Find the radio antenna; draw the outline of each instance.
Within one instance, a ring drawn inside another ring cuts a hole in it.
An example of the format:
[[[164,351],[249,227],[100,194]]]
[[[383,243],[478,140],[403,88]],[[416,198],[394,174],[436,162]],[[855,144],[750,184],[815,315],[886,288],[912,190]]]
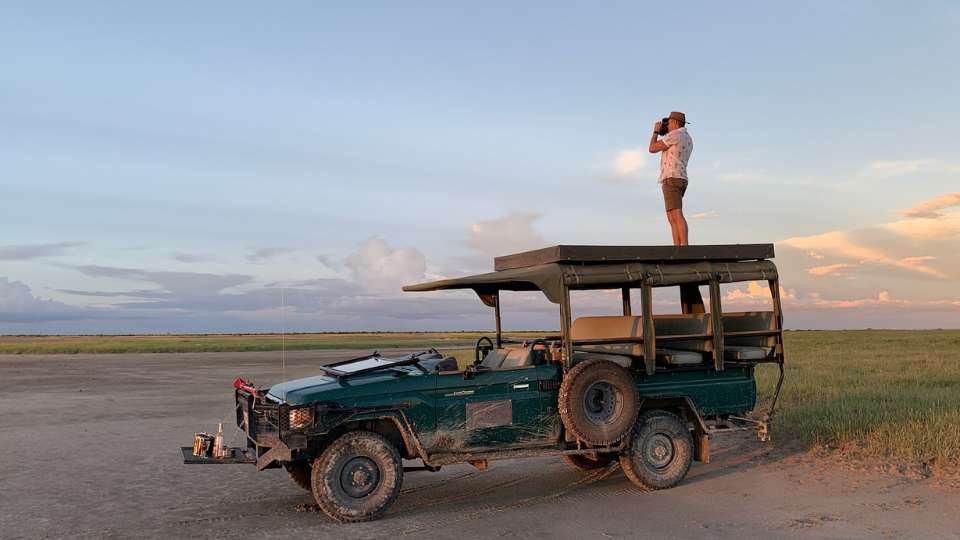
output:
[[[282,378],[281,383],[286,382],[285,367],[285,341],[286,321],[285,298],[285,291],[283,286],[281,285],[280,289],[281,297],[281,319],[282,323],[281,328],[281,362]],[[281,397],[285,401],[286,396],[284,391],[284,396]]]

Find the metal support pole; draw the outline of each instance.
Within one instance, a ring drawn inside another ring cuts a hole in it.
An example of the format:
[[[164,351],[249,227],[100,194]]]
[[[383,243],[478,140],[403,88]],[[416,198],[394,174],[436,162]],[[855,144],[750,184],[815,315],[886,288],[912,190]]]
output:
[[[652,287],[645,281],[641,288],[641,303],[643,331],[643,339],[644,361],[647,375],[653,375],[655,372],[656,358],[656,346],[655,329],[652,308]]]
[[[501,320],[500,297],[500,291],[497,291],[494,295],[494,308],[495,312],[496,332],[496,345],[498,349],[502,347],[502,324]]]
[[[709,284],[711,310],[710,308],[711,327],[713,334],[713,341],[714,349],[713,353],[715,370],[720,371],[724,371],[724,342],[720,285],[716,277],[712,277]]]
[[[770,330],[775,330],[779,333],[775,337],[776,341],[775,348],[777,354],[782,360],[783,350],[782,335],[783,327],[782,310],[778,279],[769,280],[769,284],[773,303],[774,319],[773,323],[775,327]]]
[[[572,367],[573,353],[571,331],[572,324],[571,320],[572,316],[571,314],[570,295],[568,287],[564,286],[562,292],[560,307],[561,323],[561,333],[564,356],[564,369],[569,369]]]
[[[623,287],[621,290],[622,294],[623,314],[625,316],[632,316],[631,299],[631,295],[629,287]]]

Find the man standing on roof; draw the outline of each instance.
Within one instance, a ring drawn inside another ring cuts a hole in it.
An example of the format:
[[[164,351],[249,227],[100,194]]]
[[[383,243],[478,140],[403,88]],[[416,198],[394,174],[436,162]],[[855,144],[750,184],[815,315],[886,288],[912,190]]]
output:
[[[662,152],[661,159],[659,181],[662,186],[667,217],[670,225],[674,245],[688,245],[688,226],[682,212],[682,199],[688,186],[687,164],[693,148],[692,138],[685,128],[686,122],[684,113],[673,111],[666,120],[668,126],[662,126],[662,121],[656,122],[649,147],[649,153]]]

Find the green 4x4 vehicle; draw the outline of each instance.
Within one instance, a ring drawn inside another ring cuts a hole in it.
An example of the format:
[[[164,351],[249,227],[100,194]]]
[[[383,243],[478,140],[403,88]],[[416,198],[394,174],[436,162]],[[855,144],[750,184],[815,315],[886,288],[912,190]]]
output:
[[[239,378],[235,382],[236,419],[247,440],[247,448],[229,449],[224,458],[194,456],[191,448],[182,448],[186,463],[254,463],[258,470],[284,467],[295,483],[312,493],[321,510],[338,522],[367,521],[383,513],[400,493],[404,472],[437,470],[444,465],[466,462],[484,470],[490,460],[555,455],[581,470],[606,467],[618,460],[629,481],[653,489],[669,488],[683,480],[693,460],[709,461],[709,438],[717,432],[750,429],[764,440],[783,377],[782,314],[772,244],[705,246],[557,246],[495,259],[495,272],[404,287],[407,292],[471,288],[494,313],[497,333],[476,342],[475,361],[464,368],[434,349],[394,358],[373,355],[316,367],[320,374],[261,389]],[[519,341],[506,339],[501,332],[500,291],[540,291],[559,308],[560,333]],[[722,312],[721,283],[761,281],[769,282],[772,311]],[[615,315],[572,318],[571,290],[619,289],[622,300]],[[779,365],[779,381],[769,412],[748,418],[757,401],[755,370],[760,362]],[[653,288],[678,287],[682,306],[680,314],[653,314]],[[640,291],[640,316],[633,316],[630,294]],[[421,466],[404,466],[403,459],[423,461]],[[709,306],[703,303],[700,286],[709,292]]]

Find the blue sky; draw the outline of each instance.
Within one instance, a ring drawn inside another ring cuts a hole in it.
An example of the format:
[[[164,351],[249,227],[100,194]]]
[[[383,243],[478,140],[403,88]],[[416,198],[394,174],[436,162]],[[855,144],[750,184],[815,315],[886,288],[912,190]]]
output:
[[[400,283],[490,269],[493,255],[555,243],[664,244],[670,239],[655,178],[659,159],[644,152],[653,122],[673,109],[687,112],[695,145],[685,206],[693,243],[776,242],[791,327],[960,327],[960,175],[957,53],[960,6],[950,2],[694,3],[388,3],[178,3],[62,2],[0,6],[5,69],[0,75],[0,333],[276,330],[280,326],[279,288],[293,298],[283,318],[297,330],[478,328],[490,326],[489,313],[469,296],[398,295]],[[514,323],[526,327],[556,327],[556,313],[533,298],[516,300]],[[745,305],[764,300],[746,284],[728,294]]]

